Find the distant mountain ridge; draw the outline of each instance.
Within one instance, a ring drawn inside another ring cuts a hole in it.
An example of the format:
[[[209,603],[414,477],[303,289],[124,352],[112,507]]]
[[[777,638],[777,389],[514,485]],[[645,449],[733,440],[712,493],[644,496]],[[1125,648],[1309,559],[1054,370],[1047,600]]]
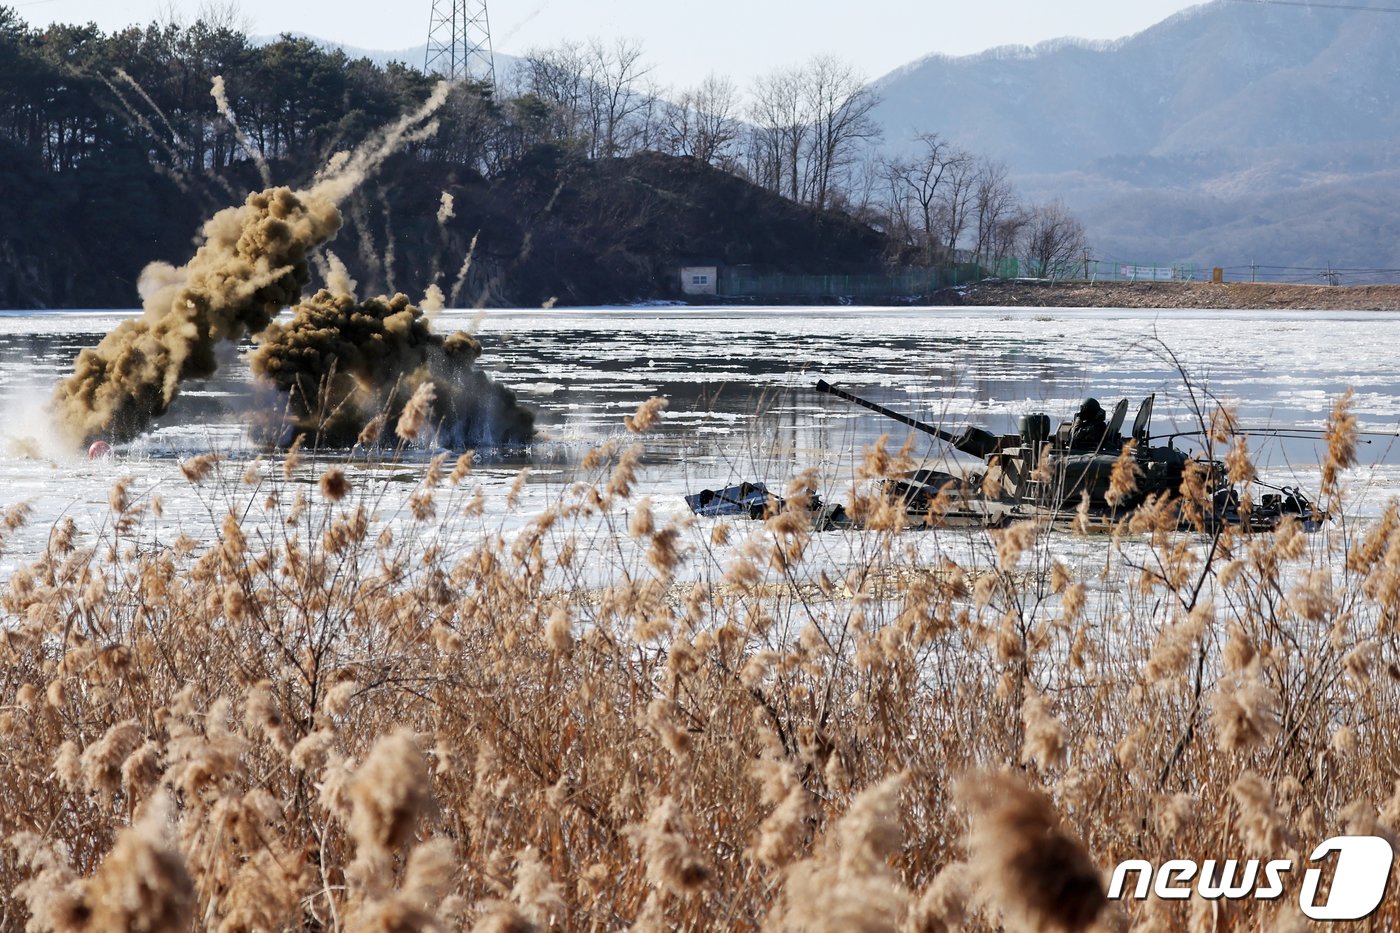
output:
[[[1056,40],[1032,47],[1006,47],[964,57],[931,56],[903,67],[875,82],[883,100],[876,114],[894,148],[920,130],[937,131],[973,151],[1007,162],[1024,191],[1037,198],[1062,197],[1083,218],[1098,252],[1105,256],[1218,265],[1264,264],[1303,267],[1323,266],[1400,268],[1400,57],[1400,15],[1218,0],[1188,9],[1136,35],[1107,42]]]

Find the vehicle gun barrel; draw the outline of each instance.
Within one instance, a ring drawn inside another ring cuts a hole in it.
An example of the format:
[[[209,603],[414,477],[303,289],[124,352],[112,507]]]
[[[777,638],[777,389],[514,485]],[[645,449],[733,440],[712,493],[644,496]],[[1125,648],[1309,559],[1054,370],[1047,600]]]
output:
[[[832,395],[880,414],[952,444],[956,449],[977,457],[984,457],[996,448],[996,438],[988,432],[974,427],[968,427],[960,434],[954,434],[858,396],[832,385],[824,380],[819,380],[815,387],[818,392]]]
[[[951,443],[957,442],[958,437],[953,434],[886,407],[862,398],[830,384],[824,380],[819,380],[815,387],[818,392],[832,395],[875,412]]]

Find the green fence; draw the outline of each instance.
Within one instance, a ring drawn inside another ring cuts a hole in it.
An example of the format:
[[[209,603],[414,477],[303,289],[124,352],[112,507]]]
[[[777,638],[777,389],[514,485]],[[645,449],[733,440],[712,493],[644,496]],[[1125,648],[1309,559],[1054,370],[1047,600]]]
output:
[[[1020,278],[1066,281],[1199,281],[1199,271],[1194,265],[1183,263],[1146,263],[1121,260],[1096,259],[1083,259],[1056,263],[1044,268],[1037,260],[1008,258],[987,269],[984,277],[1008,280]]]
[[[1072,281],[1192,281],[1197,279],[1196,267],[1184,264],[1149,264],[1110,260],[1080,260],[1044,268],[1036,261],[1007,258],[991,264],[963,263],[933,268],[904,268],[874,273],[839,275],[803,275],[757,272],[741,268],[721,269],[717,286],[719,297],[777,300],[784,299],[871,301],[905,300],[916,301],[948,288],[954,288],[990,278],[1006,280],[1025,278]]]
[[[955,287],[985,278],[988,272],[976,264],[961,264],[946,267],[896,270],[878,273],[841,275],[795,275],[776,273],[757,273],[739,269],[724,269],[719,277],[718,292],[720,296],[768,299],[796,297],[865,300],[897,298],[916,299],[946,288]]]

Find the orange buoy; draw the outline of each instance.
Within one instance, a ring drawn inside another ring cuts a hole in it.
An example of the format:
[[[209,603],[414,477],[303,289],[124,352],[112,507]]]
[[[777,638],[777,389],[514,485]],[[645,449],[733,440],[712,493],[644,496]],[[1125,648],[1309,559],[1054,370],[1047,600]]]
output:
[[[92,443],[88,451],[88,457],[90,461],[94,461],[111,457],[113,452],[111,447],[107,442],[99,440]]]

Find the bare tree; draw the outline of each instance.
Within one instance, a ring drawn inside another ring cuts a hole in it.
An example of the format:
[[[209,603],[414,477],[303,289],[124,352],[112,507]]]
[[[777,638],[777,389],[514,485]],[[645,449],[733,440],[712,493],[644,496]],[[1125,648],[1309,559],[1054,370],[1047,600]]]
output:
[[[682,156],[693,155],[695,146],[696,126],[696,116],[694,108],[694,91],[686,90],[675,96],[668,95],[669,99],[664,110],[665,132],[664,136],[665,150],[668,154]]]
[[[1010,254],[1016,239],[1015,235],[1007,237],[1008,223],[1019,211],[1014,190],[1009,180],[1007,167],[1002,163],[984,160],[979,163],[973,200],[974,254],[975,261],[984,265],[995,264]]]
[[[758,79],[754,85],[750,119],[754,126],[749,163],[756,179],[795,201],[809,203],[820,208],[827,207],[851,166],[856,162],[860,144],[877,138],[880,131],[870,115],[879,99],[849,65],[831,56],[820,56],[799,67],[779,70]]]
[[[938,212],[940,224],[939,238],[950,258],[955,258],[958,244],[966,227],[976,188],[976,163],[974,158],[964,152],[958,152],[950,160],[938,196],[939,205]]]
[[[202,22],[213,30],[244,34],[251,32],[253,25],[253,18],[243,10],[238,0],[204,0],[198,8],[197,22]]]
[[[799,74],[812,124],[810,171],[810,201],[819,209],[827,207],[833,190],[839,187],[842,173],[853,163],[857,144],[878,138],[880,131],[870,114],[880,100],[857,72],[848,64],[832,56],[817,56]]]
[[[730,78],[710,73],[695,92],[694,103],[697,129],[695,150],[692,154],[698,159],[710,164],[719,164],[729,157],[729,149],[740,133],[737,117],[740,96],[737,87]]]
[[[891,206],[904,220],[914,243],[922,249],[926,263],[936,260],[943,244],[940,240],[946,222],[940,214],[940,206],[949,177],[964,172],[964,166],[971,158],[936,133],[923,132],[917,136],[914,152],[907,157],[886,163],[886,171],[891,197]]]
[[[648,77],[643,77],[639,93],[641,102],[629,119],[624,135],[625,149],[629,152],[653,150],[662,152],[667,148],[669,106],[665,100],[667,92]]]
[[[523,79],[525,95],[536,99],[543,105],[543,111],[535,111],[527,101],[526,108],[532,110],[542,136],[559,140],[589,136],[592,145],[589,112],[590,99],[588,81],[585,75],[587,65],[583,48],[576,43],[567,42],[549,49],[531,49],[524,57]]]
[[[676,155],[689,156],[709,164],[720,164],[728,160],[730,148],[739,136],[738,109],[738,91],[731,79],[711,73],[697,88],[686,90],[666,108],[666,123],[668,151]]]
[[[178,0],[159,0],[154,16],[154,23],[161,32],[171,29],[183,30],[187,24],[186,16],[181,4]]]
[[[1013,211],[997,224],[994,236],[997,246],[994,255],[997,261],[1010,257],[1024,238],[1024,232],[1031,219],[1029,214],[1018,206]]]
[[[754,85],[750,119],[754,123],[753,146],[755,174],[762,184],[796,201],[801,201],[805,182],[803,157],[812,129],[803,91],[801,73],[794,69],[783,69],[759,78]]]
[[[638,84],[652,69],[642,61],[643,52],[640,41],[621,37],[609,46],[596,39],[590,42],[586,51],[588,92],[594,144],[593,156],[607,158],[626,154],[631,150],[633,141],[629,133],[632,118],[647,107],[649,95],[639,89]]]
[[[1069,213],[1062,201],[1055,201],[1032,208],[1023,232],[1024,251],[1033,275],[1052,278],[1064,276],[1077,268],[1086,247],[1085,231],[1081,223]]]
[[[882,164],[871,152],[856,160],[846,171],[840,187],[833,191],[828,206],[846,213],[861,222],[871,226],[878,226],[884,219],[880,202],[881,186],[884,181]]]
[[[879,166],[885,213],[885,232],[887,237],[898,242],[901,248],[921,245],[921,235],[915,218],[916,210],[907,180],[913,164],[907,159],[898,157],[890,158],[880,159]]]

